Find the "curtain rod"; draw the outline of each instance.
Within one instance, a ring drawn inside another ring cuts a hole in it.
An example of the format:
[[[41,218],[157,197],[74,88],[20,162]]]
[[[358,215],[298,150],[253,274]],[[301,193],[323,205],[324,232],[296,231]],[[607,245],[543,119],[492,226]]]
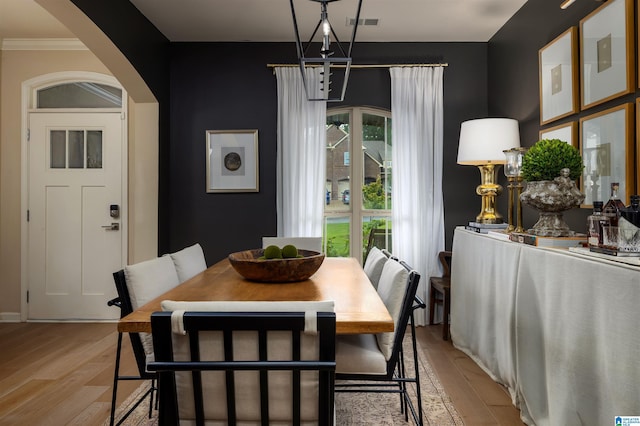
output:
[[[441,66],[444,67],[448,67],[448,63],[438,63],[436,64],[352,64],[350,69],[367,68],[380,68],[403,67],[437,67]],[[299,67],[299,64],[267,64],[267,68],[284,67]],[[346,65],[334,65],[334,67],[344,68]]]

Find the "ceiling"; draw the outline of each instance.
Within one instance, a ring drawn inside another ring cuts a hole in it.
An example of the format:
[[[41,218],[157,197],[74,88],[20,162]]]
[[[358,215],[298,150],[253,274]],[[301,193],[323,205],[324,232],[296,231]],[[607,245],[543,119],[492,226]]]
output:
[[[357,31],[356,41],[431,42],[487,42],[496,32],[528,0],[363,0],[361,19],[378,19],[378,26],[361,25]],[[130,0],[170,41],[269,41],[278,42],[295,40],[289,0]],[[33,0],[0,0],[0,39],[19,38],[62,38],[75,37]],[[355,17],[357,0],[342,0],[329,3],[328,8],[329,19],[340,40],[348,42],[351,30],[346,19]],[[320,18],[320,5],[317,1],[294,0],[302,41],[307,41]]]

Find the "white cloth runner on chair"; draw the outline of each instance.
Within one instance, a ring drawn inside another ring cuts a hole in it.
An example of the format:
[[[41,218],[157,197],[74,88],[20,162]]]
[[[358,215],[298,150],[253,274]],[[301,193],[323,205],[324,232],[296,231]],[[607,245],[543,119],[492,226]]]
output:
[[[196,312],[305,312],[305,334],[317,334],[317,312],[334,312],[334,301],[260,301],[256,302],[250,301],[199,301],[195,302],[166,300],[161,302],[162,311],[172,311],[171,322],[172,320],[172,331],[177,334],[186,334],[184,327],[183,319],[185,311]]]

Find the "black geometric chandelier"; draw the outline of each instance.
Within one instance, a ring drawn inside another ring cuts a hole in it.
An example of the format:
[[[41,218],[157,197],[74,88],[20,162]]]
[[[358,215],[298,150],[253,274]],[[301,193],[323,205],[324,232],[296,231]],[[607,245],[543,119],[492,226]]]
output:
[[[294,4],[294,0],[290,0],[299,64],[308,101],[340,102],[344,100],[348,78],[352,61],[351,54],[358,26],[362,0],[358,0],[357,9],[353,23],[353,29],[348,48],[344,49],[329,20],[327,8],[328,3],[340,0],[309,0],[319,3],[321,8],[320,19],[308,42],[304,46],[300,38]],[[318,88],[310,87],[306,77],[306,68],[321,67],[320,95],[318,96]]]

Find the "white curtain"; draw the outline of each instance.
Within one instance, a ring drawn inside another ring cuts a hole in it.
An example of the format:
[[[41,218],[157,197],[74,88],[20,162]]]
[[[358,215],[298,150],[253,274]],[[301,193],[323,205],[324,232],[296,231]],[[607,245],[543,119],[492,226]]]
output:
[[[428,302],[429,277],[441,274],[438,258],[438,252],[444,249],[444,214],[442,189],[443,133],[443,67],[395,67],[390,69],[391,78],[392,134],[392,165],[393,169],[392,192],[392,205],[393,251],[396,256],[410,264],[421,276],[418,295]],[[416,317],[416,325],[426,325],[427,310],[418,310]]]
[[[300,69],[293,67],[276,67],[275,72],[277,79],[278,103],[277,150],[277,232],[279,237],[317,237],[322,235],[323,213],[325,196],[326,154],[326,102],[318,101],[308,101],[305,91]],[[310,90],[316,90],[316,96],[319,95],[320,79],[320,68],[307,70],[306,79]]]

